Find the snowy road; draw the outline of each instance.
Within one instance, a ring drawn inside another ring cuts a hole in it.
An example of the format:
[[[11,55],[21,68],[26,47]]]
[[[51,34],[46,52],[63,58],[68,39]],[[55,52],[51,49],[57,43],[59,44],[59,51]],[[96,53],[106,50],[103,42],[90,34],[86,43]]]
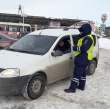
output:
[[[110,50],[102,49],[100,49],[100,54],[98,66],[96,70],[94,75],[90,76],[87,76],[87,83],[85,91],[76,90],[78,91],[74,94],[68,94],[63,91],[66,87],[67,89],[70,83],[70,78],[64,79],[66,80],[59,81],[53,84],[49,85],[42,96],[38,99],[33,101],[27,100],[25,99],[21,96],[12,97],[0,96],[0,109],[110,109]]]

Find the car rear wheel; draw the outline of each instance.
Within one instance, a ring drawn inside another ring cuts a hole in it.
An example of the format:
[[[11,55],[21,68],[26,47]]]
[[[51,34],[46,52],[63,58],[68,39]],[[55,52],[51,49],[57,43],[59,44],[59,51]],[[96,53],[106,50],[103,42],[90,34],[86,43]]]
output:
[[[87,69],[87,70],[86,74],[89,75],[93,75],[95,71],[96,67],[96,61],[94,60],[92,60],[89,65]]]
[[[44,91],[45,87],[45,78],[41,75],[35,75],[35,76],[31,78],[24,89],[23,94],[23,95],[25,98],[34,100],[40,97]]]

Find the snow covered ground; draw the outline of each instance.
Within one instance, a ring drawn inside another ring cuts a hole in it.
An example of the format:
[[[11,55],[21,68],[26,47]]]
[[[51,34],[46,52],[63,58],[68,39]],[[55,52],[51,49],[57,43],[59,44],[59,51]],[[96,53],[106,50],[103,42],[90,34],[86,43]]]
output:
[[[52,84],[48,86],[47,87],[43,95],[38,99],[33,101],[24,99],[22,96],[14,96],[16,97],[8,96],[0,96],[0,109],[110,109],[110,40],[105,38],[101,38],[99,39],[100,53],[98,66],[97,68],[94,75],[91,76],[87,76],[87,82],[85,91],[76,90],[78,91],[74,94],[75,93],[71,93],[69,94],[64,92],[63,90],[69,86],[70,82],[70,78],[65,79]]]
[[[104,38],[100,38],[99,41],[100,48],[102,48],[109,49],[110,51],[110,39]]]

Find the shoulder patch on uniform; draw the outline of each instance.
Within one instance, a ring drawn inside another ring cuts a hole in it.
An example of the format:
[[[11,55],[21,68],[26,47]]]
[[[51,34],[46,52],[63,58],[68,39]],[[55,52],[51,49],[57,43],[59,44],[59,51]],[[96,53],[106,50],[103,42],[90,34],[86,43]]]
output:
[[[87,40],[85,40],[84,43],[85,44],[89,41]]]

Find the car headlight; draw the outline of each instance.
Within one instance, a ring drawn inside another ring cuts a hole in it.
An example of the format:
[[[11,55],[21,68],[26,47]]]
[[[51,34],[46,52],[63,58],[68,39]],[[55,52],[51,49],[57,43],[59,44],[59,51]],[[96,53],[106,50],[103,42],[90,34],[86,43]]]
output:
[[[11,77],[16,77],[20,75],[20,70],[18,69],[7,69],[5,70],[0,73],[0,77],[10,78]]]

